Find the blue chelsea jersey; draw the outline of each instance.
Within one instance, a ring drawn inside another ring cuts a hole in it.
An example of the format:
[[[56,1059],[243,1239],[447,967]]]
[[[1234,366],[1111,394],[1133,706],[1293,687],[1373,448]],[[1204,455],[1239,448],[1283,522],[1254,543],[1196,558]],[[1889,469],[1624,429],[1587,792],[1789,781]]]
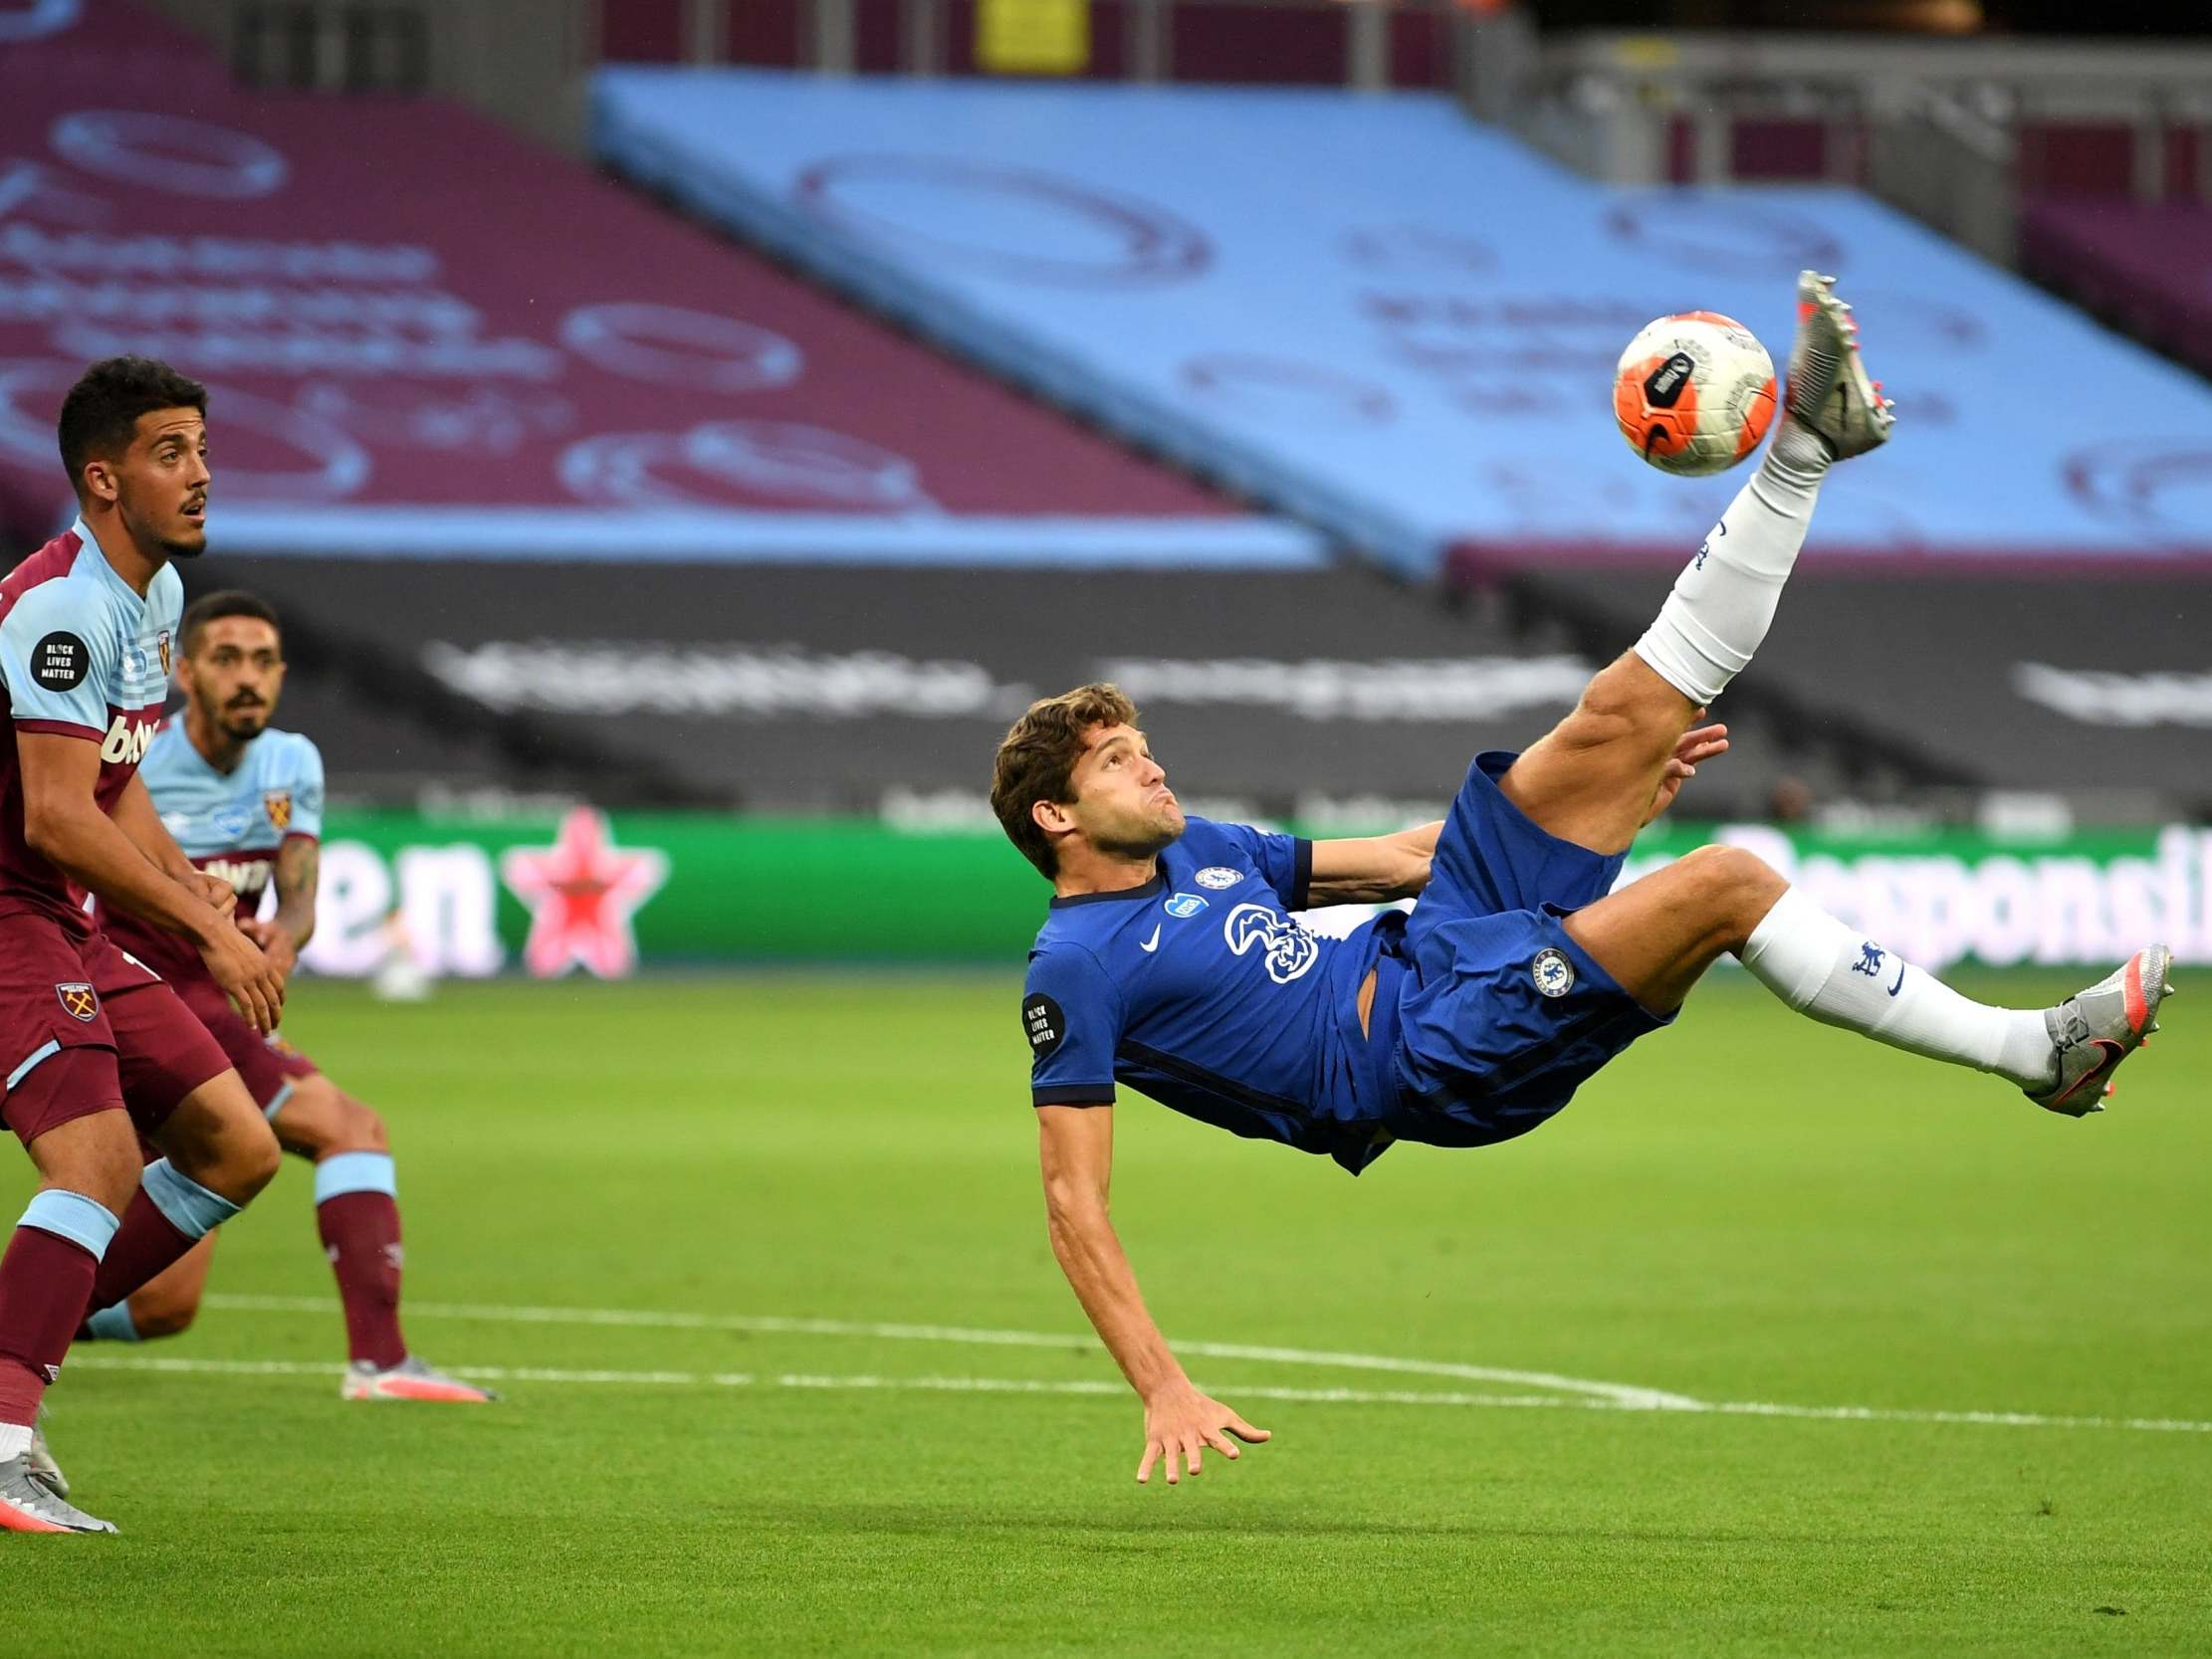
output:
[[[1021,1018],[1032,1053],[1032,1101],[1037,1106],[1110,1104],[1118,1080],[1183,1114],[1249,1138],[1272,1140],[1335,1158],[1354,1174],[1380,1150],[1378,1124],[1388,1105],[1355,1008],[1358,988],[1400,917],[1391,912],[1340,941],[1315,934],[1291,915],[1308,904],[1311,842],[1192,816],[1182,837],[1160,855],[1156,879],[1137,889],[1056,898],[1030,953]]]

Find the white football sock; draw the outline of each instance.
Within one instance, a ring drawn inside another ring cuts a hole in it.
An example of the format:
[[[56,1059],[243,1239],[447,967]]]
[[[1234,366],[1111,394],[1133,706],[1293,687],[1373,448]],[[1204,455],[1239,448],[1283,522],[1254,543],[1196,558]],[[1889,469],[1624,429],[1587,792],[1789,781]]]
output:
[[[1791,887],[1754,930],[1741,956],[1745,966],[1787,1004],[1821,1022],[1854,1030],[1916,1054],[1995,1073],[2028,1090],[2046,1089],[2056,1080],[2056,1056],[2041,1012],[1998,1008],[1974,1002],[1839,922]]]
[[[1749,662],[1769,629],[1780,595],[1807,533],[1820,484],[1831,459],[1822,440],[1785,419],[1767,456],[1675,583],[1659,616],[1634,648],[1639,658],[1699,707],[1708,706]]]
[[[34,1433],[30,1426],[0,1423],[0,1464],[11,1461],[28,1451]]]

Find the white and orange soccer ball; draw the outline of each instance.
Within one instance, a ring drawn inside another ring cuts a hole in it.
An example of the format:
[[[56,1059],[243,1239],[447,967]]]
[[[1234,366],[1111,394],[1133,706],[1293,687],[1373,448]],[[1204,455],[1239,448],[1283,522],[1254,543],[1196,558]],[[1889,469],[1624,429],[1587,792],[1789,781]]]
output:
[[[1614,389],[1614,408],[1622,436],[1649,464],[1672,475],[1699,476],[1721,472],[1749,456],[1766,434],[1776,410],[1776,382],[1771,359],[1760,341],[1744,325],[1721,313],[1699,311],[1664,316],[1650,323],[1633,338],[1619,360]]]

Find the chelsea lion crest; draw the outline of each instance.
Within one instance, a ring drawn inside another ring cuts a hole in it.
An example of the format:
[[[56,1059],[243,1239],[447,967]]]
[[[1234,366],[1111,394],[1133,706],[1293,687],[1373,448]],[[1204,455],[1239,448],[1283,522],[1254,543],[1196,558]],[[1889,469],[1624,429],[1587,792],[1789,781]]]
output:
[[[1530,972],[1536,989],[1547,998],[1562,997],[1571,991],[1575,982],[1575,972],[1572,962],[1558,948],[1546,947],[1534,957]]]
[[[1242,878],[1241,873],[1230,868],[1215,866],[1201,869],[1196,874],[1195,879],[1200,886],[1215,890],[1224,890],[1235,886]]]

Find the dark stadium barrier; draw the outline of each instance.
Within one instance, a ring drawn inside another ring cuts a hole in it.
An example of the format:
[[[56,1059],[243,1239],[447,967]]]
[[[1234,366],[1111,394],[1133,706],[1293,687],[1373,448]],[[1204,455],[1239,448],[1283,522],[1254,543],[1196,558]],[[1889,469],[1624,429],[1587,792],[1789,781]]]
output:
[[[295,631],[295,659],[338,673],[363,705],[406,709],[464,747],[458,771],[426,753],[418,779],[450,788],[503,779],[512,788],[578,788],[603,801],[721,804],[755,811],[909,812],[989,823],[983,800],[995,744],[1030,699],[1101,677],[1125,684],[1188,795],[1281,817],[1322,802],[1446,800],[1477,748],[1524,745],[1569,709],[1595,663],[1543,636],[1509,631],[1480,605],[1456,611],[1364,567],[1262,572],[1113,570],[1040,574],[977,570],[449,561],[408,567],[363,560],[210,556],[193,585],[243,584],[272,598]],[[334,793],[355,770],[389,777],[397,755],[347,748],[328,756]],[[485,754],[500,762],[490,778],[474,767]]]
[[[1887,565],[1828,559],[1817,538],[1802,557],[1757,660],[1714,709],[1715,719],[1755,710],[1793,750],[1825,740],[1914,785],[2042,794],[2063,800],[2074,820],[2088,825],[2212,819],[2212,666],[2204,646],[2212,625],[2212,568],[2121,561],[2097,572],[2035,564],[1980,571],[1902,560]],[[1457,550],[1458,578],[1472,586],[1503,591],[1529,611],[1573,621],[1579,638],[1632,639],[1663,599],[1673,572],[1624,564],[1597,548],[1535,564],[1485,561],[1479,548]],[[2158,511],[2154,492],[2143,491],[2134,506],[2146,515]],[[2124,475],[2107,483],[2117,493],[2137,488]],[[1828,488],[1839,496],[1854,482],[1845,475]]]

